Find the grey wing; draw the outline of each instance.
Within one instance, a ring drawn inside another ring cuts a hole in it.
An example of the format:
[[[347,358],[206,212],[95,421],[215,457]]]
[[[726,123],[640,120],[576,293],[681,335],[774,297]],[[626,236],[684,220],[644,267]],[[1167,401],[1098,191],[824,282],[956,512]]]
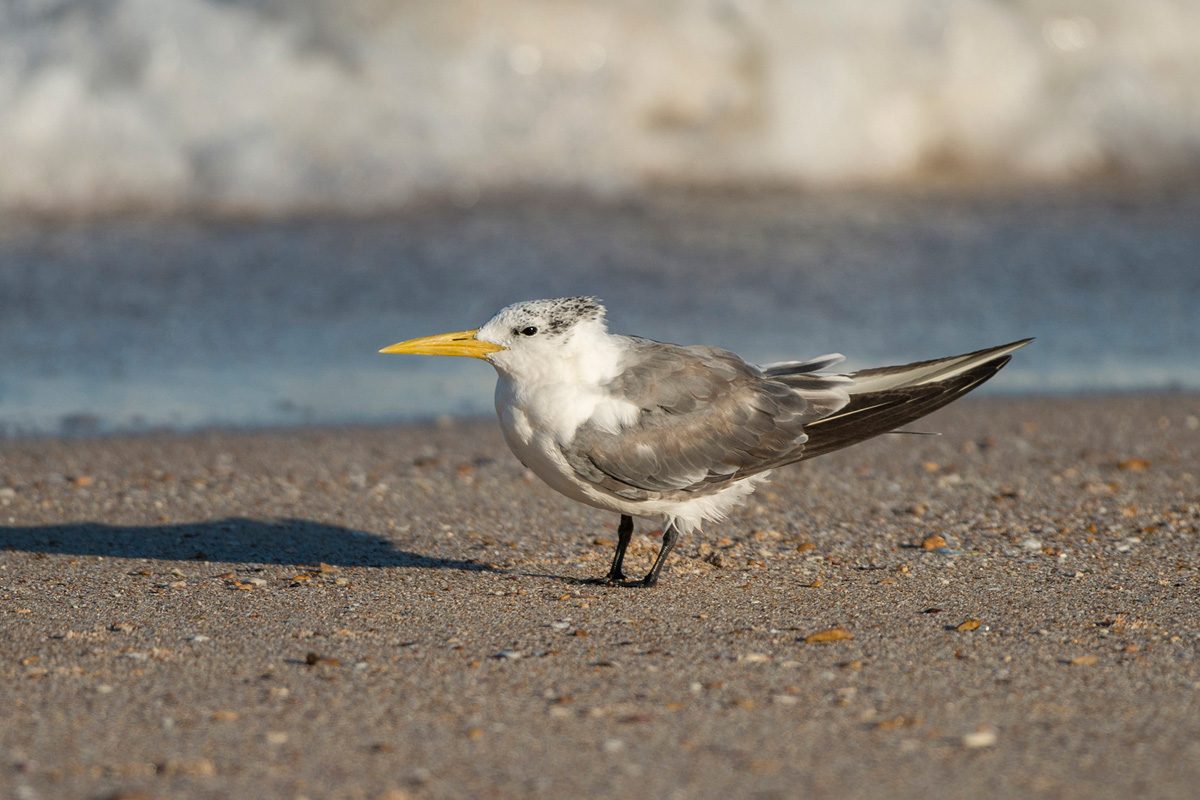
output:
[[[651,494],[713,491],[732,481],[799,459],[806,438],[804,426],[846,403],[844,392],[836,391],[841,401],[811,403],[804,391],[769,377],[731,352],[709,347],[683,347],[630,337],[631,353],[620,375],[606,389],[639,406],[637,422],[615,433],[586,422],[563,452],[579,476],[620,496],[643,500]]]

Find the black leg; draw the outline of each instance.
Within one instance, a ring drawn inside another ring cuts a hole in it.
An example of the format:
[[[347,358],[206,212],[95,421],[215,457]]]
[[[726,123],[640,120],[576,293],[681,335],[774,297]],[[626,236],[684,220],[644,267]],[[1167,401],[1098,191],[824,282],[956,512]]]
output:
[[[679,539],[679,534],[673,523],[668,523],[663,529],[663,542],[659,553],[649,572],[641,582],[645,586],[655,586],[667,558]]]
[[[622,515],[618,529],[618,541],[610,570],[604,580],[608,582],[616,582],[626,580],[622,569],[624,557],[632,536],[633,528],[633,517],[628,515]]]

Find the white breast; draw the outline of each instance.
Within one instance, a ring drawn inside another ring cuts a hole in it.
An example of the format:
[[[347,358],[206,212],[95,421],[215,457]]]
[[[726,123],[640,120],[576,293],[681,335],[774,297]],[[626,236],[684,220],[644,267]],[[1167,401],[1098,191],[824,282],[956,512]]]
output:
[[[520,461],[553,489],[574,500],[597,508],[635,516],[662,516],[674,522],[683,534],[698,529],[703,522],[723,519],[728,511],[753,492],[757,484],[768,478],[769,471],[733,483],[716,493],[680,501],[663,499],[632,500],[611,494],[579,478],[563,456],[561,448],[571,444],[559,440],[548,428],[538,425],[530,409],[515,401],[513,387],[502,378],[498,383],[496,393],[496,407],[506,442]]]
[[[520,393],[510,381],[501,376],[496,389],[496,408],[506,442],[520,461],[554,489],[579,502],[611,510],[619,510],[605,495],[578,478],[562,454],[561,447],[569,447],[579,426],[592,417],[598,404],[594,398],[575,396],[561,388],[557,391],[548,390],[531,396]],[[617,412],[608,409],[605,416],[615,416]]]

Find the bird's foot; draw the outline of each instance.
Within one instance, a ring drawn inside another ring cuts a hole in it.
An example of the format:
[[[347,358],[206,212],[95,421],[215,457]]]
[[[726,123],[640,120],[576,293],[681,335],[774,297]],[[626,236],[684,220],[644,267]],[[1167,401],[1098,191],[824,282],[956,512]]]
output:
[[[630,579],[623,576],[615,579],[608,577],[598,579],[594,579],[589,582],[599,585],[628,588],[643,588],[656,586],[658,581],[656,577],[647,576],[641,579]]]
[[[606,576],[599,578],[593,578],[584,580],[583,582],[595,585],[612,586],[620,586],[627,585],[627,578],[624,574],[624,572],[609,572]]]
[[[594,578],[583,581],[593,585],[630,588],[643,588],[656,586],[658,582],[658,575],[648,575],[641,579],[636,579],[630,580],[622,573],[611,574],[611,573],[602,578]]]

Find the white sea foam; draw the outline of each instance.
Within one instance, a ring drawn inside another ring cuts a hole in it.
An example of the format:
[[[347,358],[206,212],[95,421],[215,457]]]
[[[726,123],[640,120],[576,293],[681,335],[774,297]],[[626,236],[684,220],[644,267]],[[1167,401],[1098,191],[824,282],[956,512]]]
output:
[[[399,205],[422,193],[448,194],[466,204],[495,187],[574,187],[607,194],[656,181],[776,181],[820,184],[914,179],[947,169],[989,176],[1056,180],[1121,168],[1140,174],[1193,169],[1200,163],[1200,2],[1196,0],[895,0],[670,2],[647,0],[440,0],[424,3],[389,0],[1,0],[0,5],[0,208],[77,214],[123,208],[244,210],[265,213],[321,209],[366,210]]]

